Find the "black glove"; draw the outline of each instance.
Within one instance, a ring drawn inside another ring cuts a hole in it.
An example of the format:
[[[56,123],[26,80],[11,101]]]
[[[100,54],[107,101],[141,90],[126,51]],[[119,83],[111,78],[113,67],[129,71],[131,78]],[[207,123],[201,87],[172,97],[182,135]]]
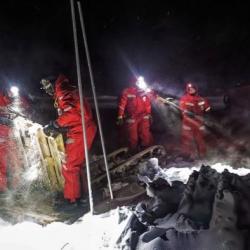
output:
[[[118,116],[117,119],[116,123],[118,126],[122,126],[124,122],[124,120],[122,116]]]
[[[54,121],[50,121],[50,123],[44,126],[43,131],[45,135],[50,136],[57,136],[55,135],[59,134],[59,128],[58,124]]]
[[[195,114],[193,112],[189,111],[187,111],[186,114],[189,118],[194,119],[195,118]]]

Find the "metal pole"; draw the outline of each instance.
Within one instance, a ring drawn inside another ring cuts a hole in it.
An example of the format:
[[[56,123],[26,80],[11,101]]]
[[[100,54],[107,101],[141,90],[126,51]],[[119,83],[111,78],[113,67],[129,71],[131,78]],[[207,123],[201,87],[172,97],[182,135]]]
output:
[[[86,160],[87,176],[88,183],[89,197],[90,210],[93,215],[94,210],[93,207],[93,200],[91,184],[90,170],[89,161],[88,149],[87,142],[86,126],[84,116],[85,111],[84,110],[84,104],[83,97],[82,84],[80,66],[79,51],[78,44],[77,31],[75,13],[74,4],[74,0],[70,0],[71,8],[72,19],[73,29],[74,40],[75,52],[76,60],[77,72],[78,84],[80,100],[81,109],[81,113],[82,125],[83,133],[84,151]]]
[[[89,52],[86,34],[83,16],[80,2],[77,2],[78,6],[79,13],[81,26],[82,30],[83,37],[85,49],[87,60],[90,77],[93,95],[94,99],[94,103],[96,111],[97,119],[99,130],[100,135],[101,143],[106,171],[108,183],[110,194],[111,199],[113,199],[113,194],[112,189],[111,182],[108,165],[104,140],[101,123],[100,116],[97,99],[96,95],[95,86],[92,68]]]

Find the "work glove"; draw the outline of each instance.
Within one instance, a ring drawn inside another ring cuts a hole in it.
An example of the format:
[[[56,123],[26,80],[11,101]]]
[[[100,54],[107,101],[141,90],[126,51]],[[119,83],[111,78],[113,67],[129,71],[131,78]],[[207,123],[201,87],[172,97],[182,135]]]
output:
[[[187,111],[186,114],[189,118],[194,119],[195,118],[195,114],[193,112],[189,111]]]
[[[151,126],[153,123],[153,119],[152,115],[147,115],[149,116],[149,121]]]
[[[45,135],[49,136],[53,136],[53,137],[59,134],[59,127],[55,121],[50,121],[50,123],[44,126],[43,131]]]
[[[124,122],[124,120],[122,116],[118,116],[117,119],[116,123],[118,126],[122,126]]]

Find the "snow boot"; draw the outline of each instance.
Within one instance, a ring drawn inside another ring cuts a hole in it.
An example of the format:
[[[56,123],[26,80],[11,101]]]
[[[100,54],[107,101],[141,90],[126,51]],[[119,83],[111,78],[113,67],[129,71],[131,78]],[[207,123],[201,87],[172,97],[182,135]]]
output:
[[[69,202],[68,200],[64,200],[64,201],[55,205],[55,209],[57,212],[68,213],[78,213],[81,209],[82,211],[82,207],[77,204],[79,203],[75,202]]]
[[[89,198],[87,197],[85,198],[81,198],[77,200],[77,204],[82,207],[89,207]]]

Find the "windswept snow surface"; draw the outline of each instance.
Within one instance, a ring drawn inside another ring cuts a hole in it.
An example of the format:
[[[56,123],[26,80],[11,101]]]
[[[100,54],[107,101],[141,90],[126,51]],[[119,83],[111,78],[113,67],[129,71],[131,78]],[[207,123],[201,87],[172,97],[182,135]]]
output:
[[[43,227],[42,226],[32,222],[25,222],[14,225],[9,224],[0,219],[0,249],[7,250],[84,250],[112,250],[117,249],[116,242],[121,234],[132,212],[128,208],[122,207],[101,215],[93,215],[87,214],[71,225],[60,222],[55,222]],[[186,183],[193,170],[199,170],[199,167],[191,168],[175,168],[171,168],[162,170],[162,175],[164,175],[169,182],[176,180]],[[250,169],[243,168],[235,169],[227,165],[219,163],[212,166],[216,171],[221,172],[225,169],[233,173],[240,175],[245,175],[250,173]],[[119,223],[121,216],[126,218],[120,223]]]

